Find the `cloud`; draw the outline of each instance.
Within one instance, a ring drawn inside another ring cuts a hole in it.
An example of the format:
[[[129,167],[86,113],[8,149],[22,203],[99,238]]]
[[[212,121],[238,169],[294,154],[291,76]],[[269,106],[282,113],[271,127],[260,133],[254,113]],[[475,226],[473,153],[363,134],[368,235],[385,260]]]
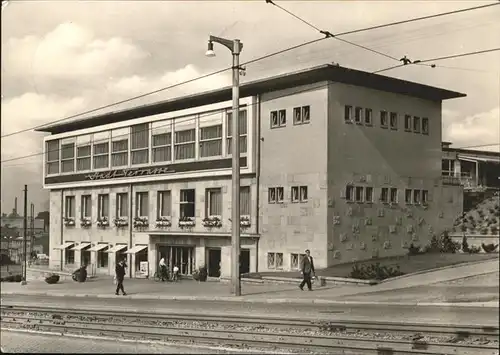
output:
[[[452,142],[454,147],[461,147],[474,146],[486,144],[500,143],[500,108],[497,107],[487,111],[465,117],[461,117],[457,111],[443,110],[443,140]],[[489,150],[499,151],[499,145],[491,146]],[[477,149],[488,149],[488,147],[481,147]]]

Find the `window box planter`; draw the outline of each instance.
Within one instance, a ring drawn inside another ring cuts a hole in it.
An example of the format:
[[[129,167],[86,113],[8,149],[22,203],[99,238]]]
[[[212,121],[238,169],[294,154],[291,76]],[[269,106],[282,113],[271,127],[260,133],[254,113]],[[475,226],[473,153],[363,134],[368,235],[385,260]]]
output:
[[[147,217],[135,217],[134,220],[133,224],[134,228],[143,228],[148,227],[149,224],[148,219]]]
[[[251,221],[249,216],[241,216],[240,219],[240,227],[244,228],[248,228],[252,225],[252,221]]]
[[[103,228],[104,228],[109,226],[109,221],[108,217],[99,217],[97,221],[97,226]]]
[[[90,219],[91,218],[85,217],[80,219],[80,224],[82,228],[87,228],[91,227],[92,223]]]
[[[76,226],[75,225],[76,223],[74,218],[70,217],[65,217],[64,220],[64,225],[68,227]]]
[[[179,220],[179,227],[182,228],[192,227],[195,226],[195,221],[193,217],[181,217]]]
[[[128,226],[128,220],[125,218],[115,218],[113,222],[116,228],[122,228]]]
[[[157,227],[155,228],[171,227],[172,224],[170,220],[166,217],[160,217],[158,218],[157,218],[155,226]]]
[[[219,228],[222,226],[222,222],[220,218],[216,217],[207,217],[202,220],[203,227],[212,228],[214,227]]]

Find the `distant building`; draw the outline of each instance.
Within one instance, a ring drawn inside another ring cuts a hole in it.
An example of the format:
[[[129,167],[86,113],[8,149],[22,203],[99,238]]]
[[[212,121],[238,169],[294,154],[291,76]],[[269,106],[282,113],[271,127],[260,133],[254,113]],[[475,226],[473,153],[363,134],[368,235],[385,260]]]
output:
[[[466,96],[460,93],[342,67],[327,65],[241,85],[240,132],[241,162],[241,271],[296,270],[305,249],[311,249],[318,268],[349,261],[404,254],[410,244],[423,245],[452,222],[461,211],[462,186],[443,183],[441,164],[443,153],[441,146],[441,101]],[[156,270],[159,259],[165,257],[170,266],[179,265],[181,274],[191,274],[198,266],[207,265],[210,276],[229,277],[231,268],[231,126],[235,121],[231,111],[231,87],[45,127],[41,131],[52,133],[45,140],[44,187],[50,190],[50,264],[54,266],[90,263],[97,273],[113,274],[116,260],[128,256],[132,277],[142,275],[141,262],[147,262],[150,276]]]

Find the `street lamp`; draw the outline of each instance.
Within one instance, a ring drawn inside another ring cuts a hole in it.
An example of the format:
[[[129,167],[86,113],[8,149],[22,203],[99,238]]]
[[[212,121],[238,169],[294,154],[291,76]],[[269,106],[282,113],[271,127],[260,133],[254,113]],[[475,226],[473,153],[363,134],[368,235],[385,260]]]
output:
[[[231,281],[233,294],[236,296],[241,296],[241,283],[239,270],[240,236],[240,161],[239,104],[239,72],[240,74],[239,57],[243,45],[238,39],[230,40],[213,36],[209,36],[208,46],[206,54],[207,57],[214,57],[213,44],[215,42],[221,44],[230,50],[233,58],[232,73],[232,172],[232,214],[231,218],[232,228],[231,238],[232,252],[232,264]]]

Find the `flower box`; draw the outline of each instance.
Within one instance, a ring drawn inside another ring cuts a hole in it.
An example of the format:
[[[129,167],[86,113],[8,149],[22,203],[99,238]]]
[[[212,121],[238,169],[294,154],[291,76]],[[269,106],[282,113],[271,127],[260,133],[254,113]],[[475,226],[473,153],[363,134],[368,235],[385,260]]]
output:
[[[114,224],[117,228],[124,227],[128,226],[128,220],[125,218],[115,218],[113,222]]]
[[[81,227],[85,228],[89,228],[92,224],[91,220],[89,219],[91,218],[85,217],[81,219],[80,222]]]
[[[135,217],[134,220],[133,224],[134,228],[141,228],[148,227],[149,225],[149,223],[148,218],[144,217]]]
[[[74,218],[70,217],[65,217],[64,220],[64,225],[67,226],[75,226],[76,223]]]
[[[242,216],[241,218],[240,216],[240,227],[247,228],[251,226],[251,222],[250,217],[246,216]]]
[[[158,228],[167,227],[171,227],[172,224],[170,220],[166,217],[160,217],[158,218],[157,218],[155,226]]]
[[[195,226],[195,222],[194,218],[190,217],[181,217],[179,220],[179,227],[182,228],[191,227]]]
[[[217,217],[207,217],[202,220],[202,223],[205,228],[206,227],[211,228],[216,227],[218,228],[222,226],[222,221]]]
[[[109,221],[108,217],[99,217],[97,221],[97,226],[102,228],[110,226],[109,225]]]

